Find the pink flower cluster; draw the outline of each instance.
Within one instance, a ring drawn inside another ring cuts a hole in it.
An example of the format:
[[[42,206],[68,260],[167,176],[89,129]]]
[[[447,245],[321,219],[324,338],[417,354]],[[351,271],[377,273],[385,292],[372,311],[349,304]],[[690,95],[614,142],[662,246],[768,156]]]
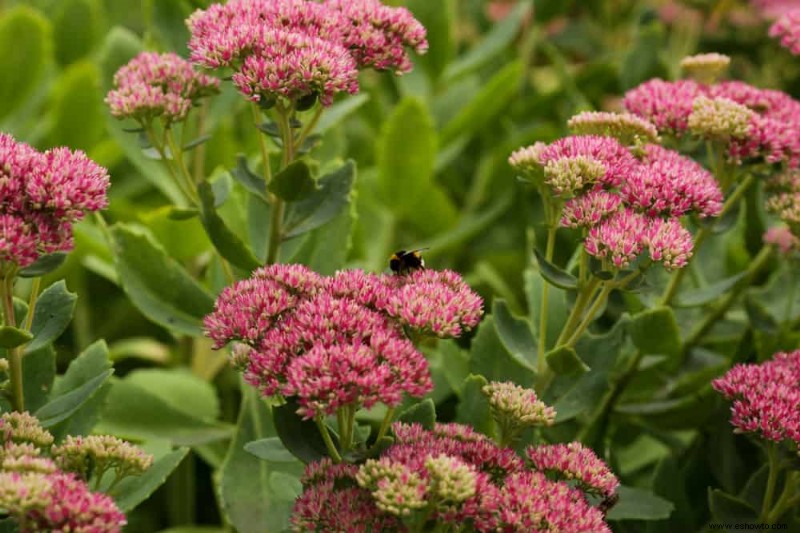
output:
[[[193,106],[202,98],[217,93],[220,80],[195,71],[190,63],[173,53],[142,52],[117,71],[113,79],[114,89],[107,94],[105,101],[109,106],[112,115],[118,118],[132,118],[146,124],[156,117],[161,117],[168,123],[183,121]]]
[[[692,255],[693,241],[691,234],[681,225],[679,217],[693,212],[702,217],[719,215],[722,207],[723,195],[713,176],[700,165],[674,151],[650,143],[636,147],[639,159],[614,138],[590,135],[567,136],[547,146],[541,143],[515,152],[510,159],[511,164],[527,173],[537,165],[544,167],[545,183],[557,195],[562,195],[563,188],[554,188],[548,180],[548,167],[555,168],[557,161],[583,158],[583,164],[558,167],[584,174],[580,176],[561,176],[557,183],[583,183],[569,192],[561,214],[561,226],[587,229],[585,248],[589,254],[607,261],[610,267],[620,269],[626,267],[647,249],[652,260],[662,262],[667,269],[682,268]],[[593,168],[587,161],[600,165],[603,170],[598,179],[588,179],[586,169]]]
[[[244,370],[246,380],[267,396],[297,397],[302,415],[309,418],[334,412],[345,405],[370,407],[379,401],[392,406],[399,405],[404,393],[420,397],[432,388],[426,360],[405,335],[404,327],[443,337],[453,337],[476,326],[482,314],[482,301],[455,272],[422,270],[404,276],[367,274],[362,271],[343,271],[329,277],[320,276],[302,265],[272,265],[257,270],[252,277],[227,288],[219,295],[214,312],[205,319],[207,333],[219,348],[230,342],[236,342],[235,357],[237,365]]]
[[[42,153],[6,134],[0,134],[0,201],[3,213],[0,217],[0,263],[6,268],[25,267],[35,261],[40,255],[60,251],[69,251],[72,247],[72,224],[81,219],[86,211],[95,211],[107,207],[106,191],[109,185],[109,177],[106,170],[89,159],[82,151],[72,151],[64,147],[55,148]]]
[[[790,50],[793,55],[800,55],[800,8],[784,13],[777,21],[773,23],[769,30],[769,36],[780,40],[781,46]]]
[[[409,71],[412,65],[405,48],[411,48],[422,54],[427,50],[426,31],[407,9],[384,6],[379,0],[327,0],[321,3],[307,0],[232,0],[226,4],[214,4],[205,10],[198,10],[187,21],[191,34],[189,45],[192,62],[210,68],[230,67],[235,71],[232,79],[241,92],[251,100],[269,104],[281,97],[293,102],[310,97],[318,97],[323,105],[330,105],[335,94],[342,92],[358,92],[357,69],[368,67],[400,73]]]
[[[778,442],[788,439],[800,445],[800,377],[800,350],[788,353],[781,352],[774,355],[773,359],[759,364],[737,364],[722,377],[713,381],[712,386],[729,400],[733,400],[731,411],[731,422],[736,428],[735,432],[753,433],[765,439]]]
[[[717,100],[729,107],[731,103],[746,107],[753,112],[748,115],[738,114],[747,123],[740,125],[734,120],[730,125],[728,144],[728,156],[733,162],[761,158],[769,163],[781,162],[793,168],[800,166],[800,103],[781,91],[757,88],[740,81],[730,81],[709,85],[690,80],[681,80],[670,82],[658,79],[652,79],[627,92],[624,98],[624,105],[628,111],[651,121],[660,132],[680,136],[694,132],[690,127],[690,118],[695,110],[695,101],[702,98]],[[718,133],[719,124],[714,124],[709,127]],[[696,133],[704,134],[705,127]]]
[[[600,508],[590,505],[583,491],[564,482],[551,480],[543,473],[553,471],[565,478],[578,480],[593,491],[610,496],[615,492],[618,482],[598,458],[578,445],[532,448],[529,455],[535,458],[531,467],[510,448],[501,449],[494,442],[467,426],[456,424],[438,424],[430,431],[419,425],[398,423],[393,426],[396,442],[384,452],[378,461],[369,461],[360,468],[354,465],[333,465],[328,458],[308,466],[304,478],[304,491],[295,504],[292,523],[296,531],[337,531],[343,517],[352,517],[355,526],[347,531],[384,531],[407,531],[402,520],[420,513],[439,524],[462,527],[466,525],[478,532],[508,531],[513,532],[610,532]],[[444,490],[441,484],[442,478],[450,481]]]

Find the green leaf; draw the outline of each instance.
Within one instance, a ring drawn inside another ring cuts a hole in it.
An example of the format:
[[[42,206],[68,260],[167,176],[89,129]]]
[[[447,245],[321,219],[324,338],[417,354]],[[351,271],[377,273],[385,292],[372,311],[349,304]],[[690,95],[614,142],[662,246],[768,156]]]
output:
[[[469,138],[484,130],[488,124],[502,113],[517,95],[522,84],[524,69],[520,59],[510,63],[504,67],[485,83],[479,93],[451,120],[444,127],[440,133],[441,145],[446,146],[462,136]]]
[[[101,35],[101,8],[96,0],[62,0],[56,3],[56,10],[53,16],[53,34],[55,45],[54,50],[57,61],[64,66],[87,55],[98,41]]]
[[[111,364],[106,344],[102,340],[94,343],[88,347],[77,357],[71,361],[65,374],[58,379],[53,388],[52,398],[56,398],[67,394],[71,391],[76,390],[102,375],[111,370]],[[104,383],[97,391],[66,419],[50,428],[57,440],[65,435],[83,435],[88,434],[99,420],[102,407],[109,389],[109,383]]]
[[[0,519],[0,533],[19,533],[19,529],[16,520],[9,518],[4,519]]]
[[[407,424],[418,423],[424,428],[428,430],[432,430],[436,422],[436,412],[434,403],[432,399],[428,398],[413,405],[404,411],[399,415],[398,420]]]
[[[126,381],[142,388],[179,411],[198,419],[216,420],[220,413],[220,408],[216,390],[213,385],[202,379],[184,368],[164,369],[137,369],[126,375]]]
[[[268,185],[268,190],[280,198],[286,201],[293,202],[306,198],[317,190],[316,183],[311,174],[311,170],[305,162],[301,160],[296,160],[274,176]]]
[[[51,108],[52,126],[49,137],[49,142],[54,145],[66,145],[76,149],[91,150],[105,135],[106,115],[107,111],[103,102],[104,95],[101,90],[101,72],[96,64],[87,60],[73,64],[65,70],[54,89]]]
[[[555,287],[550,287],[548,294],[548,311],[546,335],[546,348],[553,347],[566,320],[569,311],[565,292]],[[523,274],[525,293],[531,322],[536,332],[537,341],[542,332],[538,332],[543,289],[549,282],[545,281],[538,271],[532,267],[526,269]]]
[[[286,448],[278,437],[270,437],[249,442],[244,447],[245,451],[263,460],[276,463],[292,463],[297,461],[297,458]]]
[[[162,42],[166,44],[167,49],[176,50],[179,54],[185,56],[189,54],[186,45],[189,39],[189,32],[185,22],[192,12],[191,6],[184,0],[160,0],[148,3],[152,10],[149,19],[154,23],[151,27],[155,29]]]
[[[577,289],[578,285],[578,281],[576,277],[550,262],[546,260],[543,254],[537,250],[534,251],[539,267],[539,272],[544,279],[552,285],[562,289],[571,290]]]
[[[651,78],[659,77],[666,78],[666,72],[661,57],[665,44],[665,37],[662,24],[658,21],[649,21],[639,26],[634,44],[629,47],[620,70],[620,82],[623,90],[629,89]]]
[[[114,380],[103,411],[101,421],[95,429],[96,432],[112,434],[126,439],[137,440],[164,439],[175,445],[196,445],[226,438],[231,434],[231,427],[225,424],[201,419],[188,415],[185,411],[177,409],[162,399],[139,386],[126,380]]]
[[[448,66],[443,76],[449,83],[459,77],[477,70],[492,61],[504,51],[513,41],[519,32],[524,20],[531,14],[532,2],[524,0],[519,2],[503,21],[493,27],[491,31],[484,36],[483,40],[456,61]]]
[[[35,308],[31,328],[34,339],[26,348],[25,352],[30,353],[50,344],[54,341],[64,332],[71,321],[77,299],[77,295],[68,291],[64,281],[60,280],[44,290],[39,297]]]
[[[55,270],[63,264],[66,259],[67,254],[63,252],[57,252],[41,256],[32,264],[18,272],[18,277],[27,278],[39,277],[49,273]]]
[[[633,344],[643,353],[649,355],[665,355],[672,359],[677,358],[681,352],[681,342],[680,333],[674,312],[671,308],[663,307],[659,307],[652,309],[646,310],[633,316],[628,328]]]
[[[180,221],[189,220],[196,217],[200,215],[200,211],[196,208],[188,208],[170,207],[169,212],[167,216],[170,220]]]
[[[299,476],[283,472],[276,471],[270,473],[268,482],[276,500],[285,502],[292,503],[302,494],[303,488]]]
[[[76,388],[68,391],[63,394],[55,396],[46,404],[36,411],[35,415],[40,421],[43,427],[47,428],[51,427],[68,418],[78,411],[84,404],[92,398],[113,373],[113,369],[109,369],[87,381]]]
[[[19,107],[30,94],[39,86],[52,46],[51,26],[48,20],[38,11],[23,5],[18,6],[5,10],[0,19],[0,50],[4,51],[0,57],[0,118],[4,117]]]
[[[334,218],[350,205],[351,199],[351,193],[356,177],[355,163],[350,160],[339,168],[321,177],[318,181],[319,188],[308,197],[302,200],[288,204],[283,236],[285,240],[304,234],[325,224]]]
[[[685,308],[702,306],[712,302],[734,287],[747,275],[746,271],[740,273],[707,286],[701,289],[692,289],[694,290],[679,293],[671,304],[676,307],[683,307]]]
[[[344,268],[349,254],[352,248],[352,236],[355,220],[355,205],[351,203],[350,208],[343,211],[323,226],[315,229],[296,240],[287,244],[299,243],[299,247],[291,252],[288,245],[282,249],[282,262],[304,264],[316,272],[325,275],[330,275]]]
[[[649,491],[637,488],[624,486],[620,486],[617,490],[619,497],[618,503],[610,510],[606,516],[607,520],[659,520],[668,518],[674,509],[674,505],[670,502],[656,495]]]
[[[0,329],[0,348],[9,349],[15,348],[24,344],[32,339],[34,337],[28,331],[9,326],[2,326]]]
[[[324,112],[313,131],[318,134],[323,134],[340,123],[366,103],[369,99],[369,95],[365,93],[361,93],[354,96],[350,96],[334,104]]]
[[[401,218],[429,233],[434,234],[454,224],[458,213],[449,198],[434,180],[434,169],[437,146],[437,138],[432,119],[423,103],[413,97],[406,97],[398,104],[384,123],[376,146],[378,167],[378,190],[381,200]]]
[[[215,197],[211,187],[207,182],[204,181],[198,184],[198,190],[201,200],[201,219],[211,241],[222,256],[232,264],[248,272],[258,268],[261,264],[253,252],[225,223],[216,211],[215,204]]]
[[[558,346],[546,354],[547,365],[552,369],[554,373],[561,375],[567,375],[582,374],[588,372],[590,369],[578,356],[574,348],[566,346]]]
[[[456,15],[455,0],[441,0],[435,3],[428,0],[409,0],[406,4],[408,8],[427,30],[427,36],[430,48],[426,54],[415,58],[423,67],[431,79],[435,80],[442,76],[447,66],[454,56],[456,51],[454,33]]]
[[[327,448],[316,424],[310,420],[304,420],[296,412],[299,406],[295,399],[290,399],[284,404],[273,408],[273,420],[277,434],[284,445],[292,454],[303,462],[307,464],[328,456]],[[331,434],[335,445],[336,441],[335,435]]]
[[[116,264],[125,292],[137,308],[149,319],[163,326],[181,333],[194,336],[203,335],[202,318],[213,310],[214,298],[201,286],[197,283],[181,265],[166,255],[162,247],[155,242],[149,234],[124,224],[116,224],[111,230]]]
[[[103,75],[103,89],[110,89],[112,86],[112,79],[117,70],[144,49],[143,44],[138,36],[133,31],[120,26],[112,28],[106,35],[101,51],[99,61]]]
[[[505,348],[517,361],[525,361],[530,368],[534,368],[537,358],[537,345],[532,333],[532,326],[527,319],[513,316],[506,302],[501,299],[494,299],[492,306],[492,312],[498,337]]]
[[[461,398],[456,410],[456,420],[457,422],[469,425],[477,431],[487,435],[492,435],[494,430],[494,423],[491,414],[488,399],[481,389],[488,384],[488,380],[484,376],[472,374],[466,380],[462,388]]]
[[[523,386],[532,386],[535,376],[535,367],[526,359],[521,359],[507,349],[500,338],[494,317],[490,315],[482,321],[472,342],[470,353],[470,373],[483,375],[489,381],[512,381]]]
[[[266,201],[267,199],[265,192],[266,190],[266,184],[264,178],[256,174],[249,169],[247,158],[245,154],[238,154],[236,159],[237,161],[237,166],[230,170],[230,175],[248,191]]]
[[[219,471],[219,484],[218,491],[221,510],[228,520],[239,533],[263,533],[267,531],[284,531],[287,527],[293,503],[277,496],[270,479],[272,472],[282,472],[299,475],[303,468],[298,461],[282,464],[270,463],[257,458],[243,448],[249,443],[274,436],[275,432],[268,408],[263,401],[251,387],[245,387],[236,433],[228,449],[228,453]]]
[[[779,326],[777,322],[766,307],[762,303],[758,301],[751,295],[747,295],[744,300],[744,305],[749,321],[753,328],[769,333],[774,334],[778,332]]]
[[[23,374],[25,409],[31,412],[35,412],[46,403],[53,387],[56,370],[56,356],[52,346],[47,346],[36,351],[24,354]]]
[[[709,487],[708,497],[709,507],[711,514],[715,521],[726,522],[733,522],[750,524],[755,523],[758,519],[758,513],[745,501],[735,496],[726,493],[718,489],[713,489]]]
[[[181,447],[155,461],[151,467],[142,475],[128,477],[119,482],[110,493],[122,512],[128,513],[152,495],[158,487],[162,485],[188,454],[189,448]]]

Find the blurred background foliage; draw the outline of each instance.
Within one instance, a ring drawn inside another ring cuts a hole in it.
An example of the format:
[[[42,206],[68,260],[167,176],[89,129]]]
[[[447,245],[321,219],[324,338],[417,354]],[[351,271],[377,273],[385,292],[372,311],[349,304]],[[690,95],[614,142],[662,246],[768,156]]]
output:
[[[349,266],[384,272],[391,251],[427,247],[426,258],[430,266],[458,270],[486,299],[486,309],[516,315],[530,315],[533,240],[539,239],[541,214],[537,196],[517,181],[506,160],[513,148],[565,135],[567,118],[582,110],[618,110],[623,92],[651,77],[675,78],[682,56],[711,50],[733,56],[731,77],[800,95],[800,64],[766,37],[766,24],[743,1],[574,0],[570,1],[396,0],[388,3],[408,6],[429,30],[430,53],[416,59],[416,70],[403,77],[363,73],[361,94],[340,101],[321,123],[322,140],[314,155],[321,161],[352,158],[359,170],[352,207],[317,234],[313,254],[303,253],[301,243],[284,247],[282,261],[300,258],[324,274]],[[0,0],[0,129],[41,149],[61,144],[80,149],[111,171],[112,183],[107,220],[136,222],[148,228],[166,251],[217,292],[224,283],[212,260],[211,245],[198,219],[173,221],[169,207],[177,193],[164,171],[110,115],[103,100],[116,70],[143,49],[187,53],[185,19],[196,9],[209,6],[209,0]],[[203,341],[192,344],[147,319],[124,293],[108,245],[96,223],[89,219],[76,228],[76,250],[50,279],[66,278],[69,289],[80,294],[73,323],[58,343],[61,366],[97,339],[105,338],[125,387],[116,387],[100,429],[194,446],[192,460],[185,462],[162,490],[131,516],[129,531],[153,531],[181,524],[219,524],[210,472],[221,464],[227,442],[198,437],[196,424],[186,439],[171,434],[184,418],[205,421],[204,432],[235,422],[240,399],[237,377]],[[732,438],[725,417],[717,418],[717,442],[696,441],[696,418],[681,420],[695,405],[684,411],[669,411],[673,419],[648,420],[652,434],[641,439],[642,425],[620,425],[612,438],[617,447],[611,464],[628,485],[651,487],[681,508],[706,499],[705,486],[714,485],[734,490],[740,482],[731,461],[745,461],[749,451],[726,453],[748,443]],[[212,136],[192,157],[202,158],[207,173],[224,181],[240,155],[253,156],[257,151],[249,108],[228,83],[210,107],[206,124]],[[749,257],[742,237],[734,234],[719,248],[709,270],[722,278],[739,270]],[[244,215],[246,194],[236,182],[220,212],[230,227],[242,235],[255,231]],[[146,394],[173,408],[161,424],[127,419],[123,406],[141,401]],[[708,517],[703,505],[649,526],[646,531],[685,531]],[[456,415],[450,387],[441,386],[434,395],[442,414]],[[564,231],[555,261],[564,265],[578,236]],[[697,495],[677,489],[688,475],[714,478],[717,483],[699,482]],[[152,369],[191,366],[191,374],[152,374]],[[618,530],[644,530],[643,522],[615,522]],[[484,349],[503,349],[487,333],[480,341]],[[644,380],[637,390],[664,385]],[[688,453],[678,465],[674,450]],[[703,369],[715,368],[712,355]],[[441,349],[460,351],[456,344]],[[707,409],[721,408],[711,400]]]

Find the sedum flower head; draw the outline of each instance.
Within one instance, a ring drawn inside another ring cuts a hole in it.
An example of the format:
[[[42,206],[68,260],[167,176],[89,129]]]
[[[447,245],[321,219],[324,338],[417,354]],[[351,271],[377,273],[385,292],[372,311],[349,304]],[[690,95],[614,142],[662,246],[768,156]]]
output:
[[[536,468],[542,471],[553,472],[565,479],[578,481],[585,490],[597,493],[607,498],[614,494],[619,485],[619,481],[604,462],[590,449],[577,442],[572,442],[564,444],[544,445],[527,448],[526,454]]]
[[[0,415],[0,434],[4,443],[28,443],[40,448],[44,448],[50,446],[54,440],[52,434],[43,428],[37,418],[27,412],[21,412],[11,411]]]
[[[589,228],[595,226],[619,209],[623,200],[619,194],[601,189],[594,189],[570,199],[564,205],[560,225],[573,228],[582,227]]]
[[[544,167],[544,181],[552,190],[555,195],[572,196],[584,188],[600,180],[606,174],[606,166],[601,162],[586,156],[574,156],[548,161]]]
[[[631,262],[635,260],[645,247],[649,218],[628,208],[624,208],[612,214],[597,226],[590,228],[584,243],[587,253],[595,257],[608,261],[611,266],[618,269],[627,268]]]
[[[598,135],[616,138],[622,144],[628,146],[645,142],[650,143],[655,143],[659,141],[657,129],[653,124],[642,118],[631,113],[619,113],[588,111],[577,114],[569,119],[568,126],[575,135]]]
[[[376,505],[380,510],[399,517],[405,517],[427,506],[426,495],[428,488],[427,482],[418,474],[403,464],[384,459],[377,460],[369,459],[360,468],[356,476],[359,486],[370,491],[375,501]]]
[[[800,250],[800,242],[787,226],[773,226],[766,231],[763,237],[764,242],[774,246],[779,250],[782,255],[788,255],[796,251]]]
[[[659,79],[652,79],[626,92],[623,102],[626,110],[654,124],[659,132],[681,135],[686,132],[689,117],[692,112],[694,100],[704,92],[703,86],[692,80],[681,80],[673,82],[669,82]]]
[[[780,352],[775,354],[772,359],[759,364],[737,364],[723,376],[713,381],[711,385],[727,399],[733,401],[731,409],[731,422],[737,432],[754,434],[764,439],[779,442],[788,439],[800,445],[800,412],[797,408],[800,403],[800,350],[788,353]]]
[[[614,138],[594,135],[577,135],[562,138],[538,150],[538,161],[546,168],[551,162],[579,157],[602,164],[606,171],[596,180],[601,184],[610,187],[615,187],[624,182],[628,175],[640,164],[627,149]]]
[[[651,225],[648,229],[645,241],[648,247],[650,256],[653,261],[662,262],[665,269],[669,271],[686,266],[693,253],[694,242],[691,233],[681,225],[677,219],[673,218],[665,220],[657,218],[652,220]]]
[[[96,435],[92,436],[67,436],[62,443],[52,448],[51,452],[54,459],[61,469],[68,472],[74,472],[84,479],[88,478],[92,470],[99,473],[114,469],[118,478],[134,475],[140,475],[150,468],[153,462],[153,456],[144,452],[139,448],[118,438],[108,435]]]
[[[781,46],[787,49],[794,55],[800,55],[800,10],[795,9],[782,14],[772,25],[769,29],[769,36],[778,39]]]
[[[218,92],[219,80],[195,71],[190,63],[173,53],[142,52],[117,71],[113,79],[114,89],[108,93],[106,100],[112,115],[118,118],[132,118],[146,124],[156,117],[163,117],[167,123],[183,121],[193,106],[202,98]]]
[[[680,65],[684,72],[690,77],[702,83],[710,84],[716,81],[726,73],[730,64],[730,57],[719,53],[707,53],[684,57],[681,61]]]
[[[101,493],[92,493],[84,483],[70,474],[56,473],[52,474],[4,472],[0,474],[0,507],[7,511],[18,523],[22,524],[21,533],[48,532],[107,533],[118,533],[126,523],[125,515],[119,510],[111,497]]]
[[[445,455],[428,456],[425,462],[425,466],[430,478],[430,491],[439,501],[449,503],[461,503],[474,496],[476,491],[477,475],[473,467],[459,459]]]
[[[750,123],[753,119],[755,112],[743,105],[723,97],[712,99],[704,96],[700,96],[694,100],[692,112],[689,117],[687,125],[689,130],[698,136],[710,139],[717,139],[742,138],[746,137],[750,128]]]
[[[538,399],[535,391],[517,385],[512,382],[491,382],[482,388],[483,394],[487,396],[493,417],[503,425],[508,424],[519,427],[532,426],[549,426],[554,423],[556,414],[554,409]]]
[[[548,146],[540,141],[532,145],[518,149],[511,154],[508,160],[509,164],[516,170],[526,174],[538,172],[541,168],[543,164],[541,158],[541,152]]]

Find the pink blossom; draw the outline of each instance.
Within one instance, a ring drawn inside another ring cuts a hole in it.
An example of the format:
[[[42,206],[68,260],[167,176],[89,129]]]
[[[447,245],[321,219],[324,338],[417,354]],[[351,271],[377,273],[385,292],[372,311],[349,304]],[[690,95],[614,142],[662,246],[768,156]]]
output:
[[[33,227],[23,219],[17,216],[3,213],[0,217],[0,263],[13,263],[23,268],[34,262],[39,257],[39,244]]]
[[[626,268],[643,250],[646,245],[649,219],[645,216],[628,208],[625,208],[612,214],[598,225],[590,229],[584,244],[587,252],[591,255],[609,261],[616,269]]]
[[[601,189],[594,189],[568,200],[562,209],[561,226],[574,228],[581,227],[593,227],[618,210],[622,202],[622,198],[619,194]]]
[[[614,138],[591,135],[576,135],[562,138],[540,149],[537,154],[538,160],[541,165],[546,165],[552,161],[579,156],[590,158],[604,166],[606,171],[599,179],[600,183],[606,186],[615,187],[624,182],[631,173],[638,167],[639,163],[627,149]]]
[[[667,270],[685,267],[692,254],[694,244],[692,234],[680,224],[678,220],[674,218],[664,220],[657,218],[651,221],[645,240],[648,247],[650,256],[653,261],[661,261]]]
[[[749,0],[752,7],[756,9],[763,18],[768,19],[776,19],[788,13],[796,10],[798,6],[796,0]]]
[[[670,82],[659,79],[652,79],[628,91],[625,95],[623,102],[626,110],[653,123],[660,132],[668,132],[677,135],[681,135],[687,131],[689,117],[693,109],[693,103],[696,97],[705,94],[704,86],[692,80],[682,80]]]
[[[792,234],[790,229],[786,226],[773,226],[766,231],[763,237],[765,243],[774,245],[782,254],[787,255],[791,252],[797,250],[800,244],[795,236]]]
[[[737,364],[723,376],[713,381],[712,386],[726,398],[733,401],[731,422],[736,428],[735,432],[753,433],[765,439],[777,442],[789,439],[800,445],[800,412],[797,407],[800,403],[800,350],[788,353],[776,353],[771,360],[758,364]]]
[[[800,9],[796,9],[785,13],[769,28],[769,36],[778,39],[782,47],[786,48],[794,55],[800,55]]]
[[[552,472],[566,479],[575,479],[587,490],[599,493],[606,498],[613,495],[619,485],[619,481],[604,462],[590,449],[577,442],[571,442],[566,444],[542,445],[528,448],[525,453],[538,470]]]
[[[340,12],[343,17],[343,44],[348,48],[360,67],[371,67],[377,70],[391,70],[398,74],[411,71],[412,65],[405,48],[411,48],[421,55],[429,49],[425,29],[406,8],[385,6],[378,0],[326,0],[324,5]]]

